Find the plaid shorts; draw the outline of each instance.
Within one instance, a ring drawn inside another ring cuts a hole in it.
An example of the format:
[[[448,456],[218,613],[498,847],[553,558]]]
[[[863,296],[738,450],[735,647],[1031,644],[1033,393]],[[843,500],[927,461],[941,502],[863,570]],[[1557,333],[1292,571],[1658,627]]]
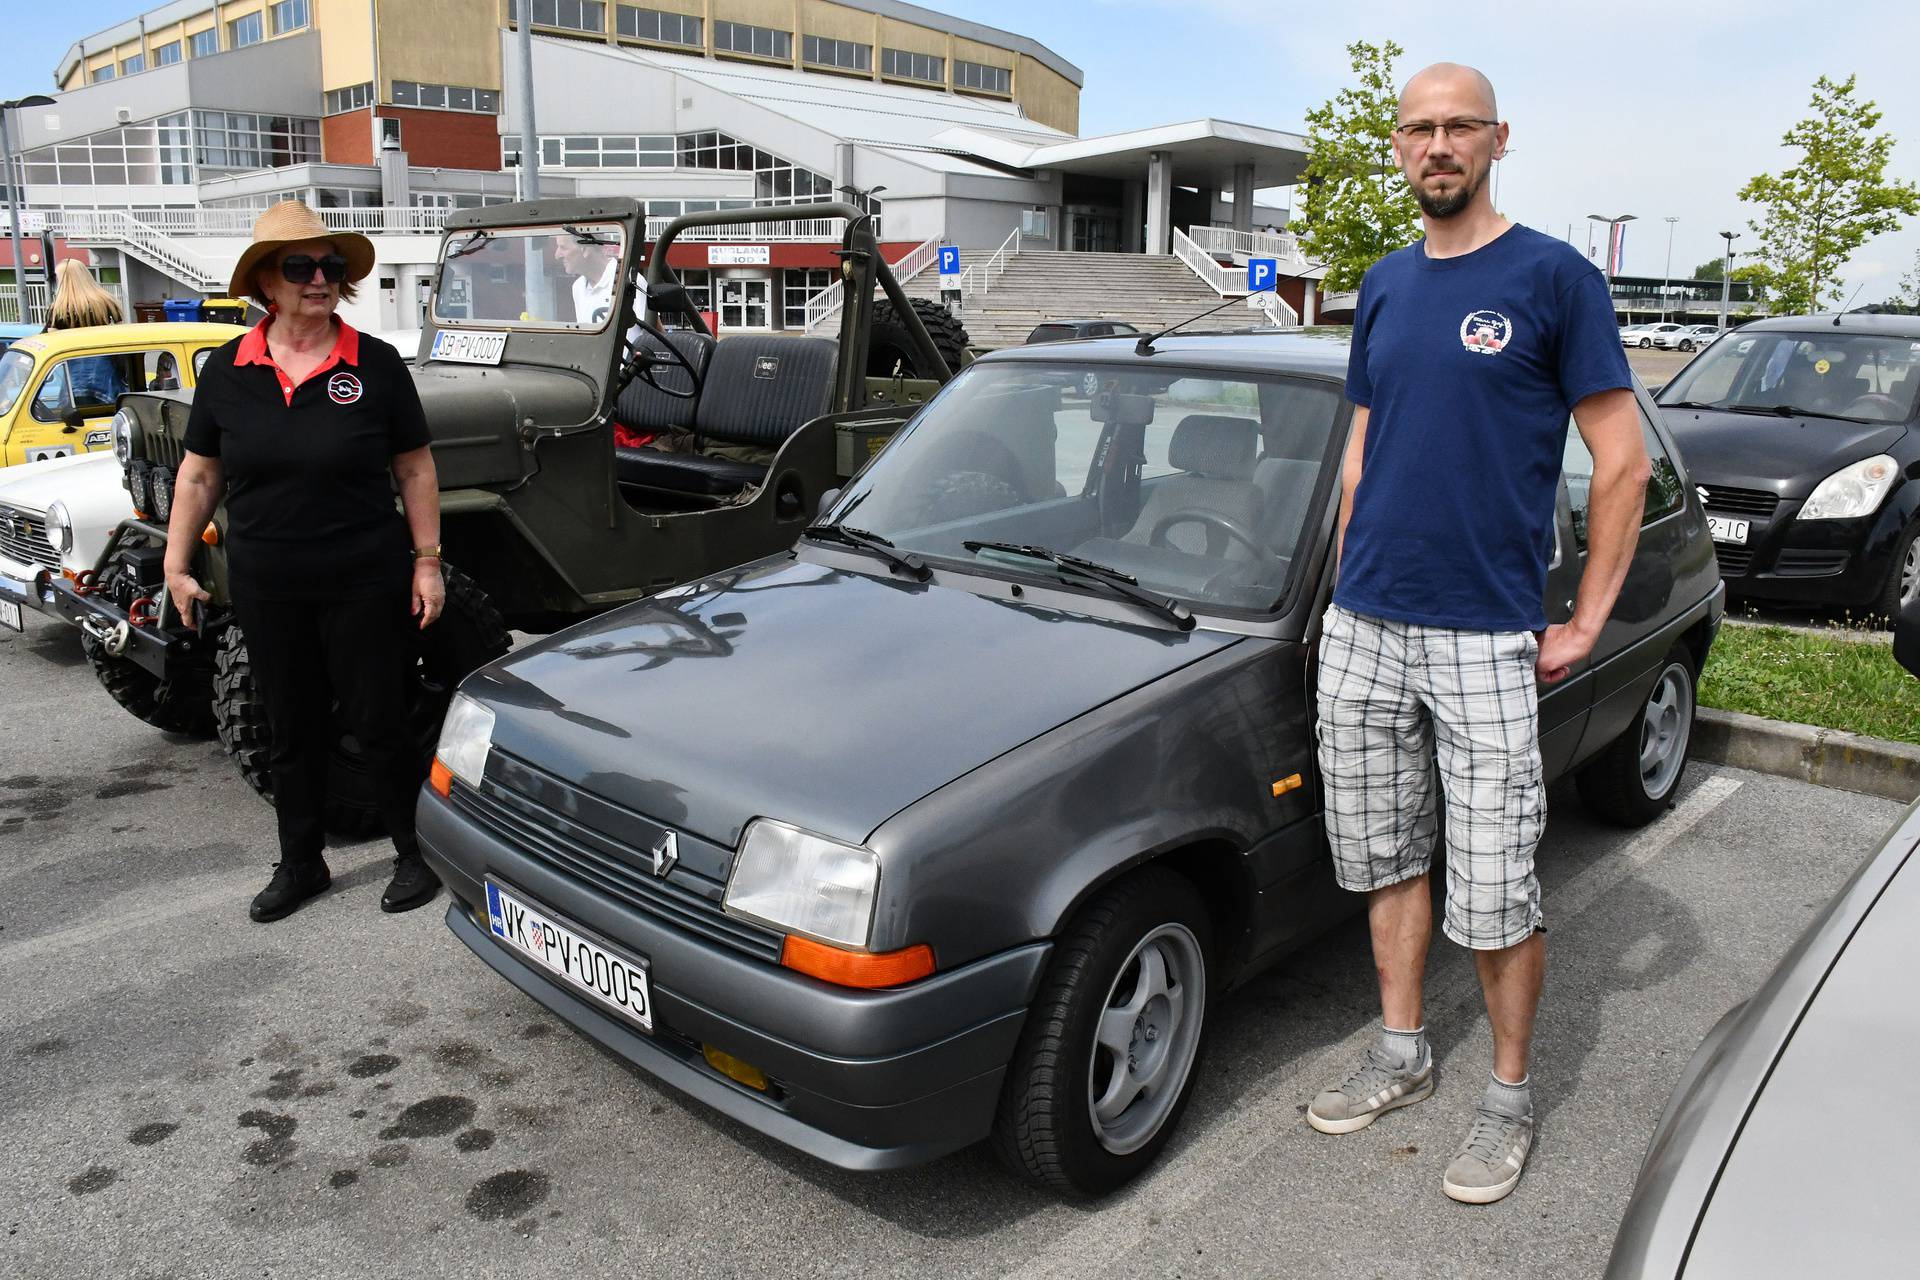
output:
[[[1326,796],[1326,826],[1338,882],[1349,890],[1370,892],[1428,872],[1437,829],[1435,769],[1446,800],[1447,888],[1443,931],[1462,946],[1487,951],[1516,945],[1541,926],[1542,914],[1533,858],[1545,825],[1544,782],[1538,736],[1535,636],[1527,632],[1472,632],[1374,619],[1333,605],[1324,616],[1318,685],[1317,753]]]

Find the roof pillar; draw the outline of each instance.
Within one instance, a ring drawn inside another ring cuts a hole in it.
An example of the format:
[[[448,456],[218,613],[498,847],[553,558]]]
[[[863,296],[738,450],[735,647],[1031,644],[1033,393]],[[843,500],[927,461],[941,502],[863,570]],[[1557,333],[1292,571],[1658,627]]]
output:
[[[1232,201],[1233,205],[1232,226],[1235,231],[1250,232],[1253,228],[1254,186],[1254,167],[1250,164],[1235,165],[1232,174]]]
[[[1172,158],[1168,152],[1156,151],[1149,153],[1146,189],[1146,253],[1162,255],[1169,253],[1170,245],[1172,183]]]

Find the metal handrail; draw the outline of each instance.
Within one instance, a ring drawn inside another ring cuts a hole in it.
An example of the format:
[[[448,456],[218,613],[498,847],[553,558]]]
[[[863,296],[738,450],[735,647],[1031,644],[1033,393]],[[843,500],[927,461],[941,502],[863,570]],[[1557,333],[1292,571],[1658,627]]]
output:
[[[1273,233],[1246,231],[1229,228],[1196,225],[1188,228],[1187,234],[1201,250],[1216,255],[1270,256],[1282,259],[1306,261],[1294,234],[1283,232]]]
[[[1230,268],[1223,266],[1210,254],[1204,251],[1186,234],[1177,227],[1171,229],[1171,245],[1173,254],[1189,268],[1218,295],[1223,297],[1247,293],[1245,267]],[[1237,274],[1237,285],[1232,278]]]
[[[809,298],[805,304],[803,332],[811,333],[840,309],[845,292],[837,280]],[[903,285],[917,276],[937,260],[941,237],[935,236],[923,241],[891,267],[895,280]]]

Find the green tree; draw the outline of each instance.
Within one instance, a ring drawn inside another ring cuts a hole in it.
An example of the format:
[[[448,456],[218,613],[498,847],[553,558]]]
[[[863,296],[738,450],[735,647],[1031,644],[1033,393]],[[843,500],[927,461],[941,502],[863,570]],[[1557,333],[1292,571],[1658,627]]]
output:
[[[1703,281],[1719,281],[1723,279],[1725,266],[1724,256],[1717,256],[1695,269],[1692,278]]]
[[[1920,187],[1884,175],[1895,139],[1878,128],[1882,115],[1873,102],[1855,96],[1855,76],[1837,84],[1823,75],[1816,80],[1810,103],[1813,114],[1797,123],[1783,137],[1782,146],[1800,151],[1799,162],[1777,174],[1759,174],[1739,191],[1740,199],[1760,206],[1762,218],[1748,222],[1759,241],[1751,255],[1761,269],[1757,276],[1783,312],[1807,312],[1840,298],[1843,286],[1837,274],[1857,248],[1870,237],[1897,229],[1903,217],[1920,213]]]
[[[1306,115],[1309,156],[1305,171],[1304,227],[1298,228],[1305,253],[1328,267],[1324,287],[1329,293],[1356,289],[1367,268],[1386,254],[1415,241],[1419,224],[1418,207],[1410,188],[1395,168],[1390,138],[1398,122],[1398,93],[1393,74],[1394,61],[1405,51],[1391,40],[1377,46],[1363,41],[1348,45],[1351,68],[1357,82]]]
[[[1910,308],[1920,308],[1920,251],[1916,251],[1913,269],[1899,281],[1896,292],[1888,301]]]

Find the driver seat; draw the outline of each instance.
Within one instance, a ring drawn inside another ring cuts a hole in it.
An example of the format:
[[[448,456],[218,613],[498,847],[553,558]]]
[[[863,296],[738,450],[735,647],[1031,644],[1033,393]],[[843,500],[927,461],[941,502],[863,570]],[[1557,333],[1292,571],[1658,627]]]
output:
[[[1145,499],[1136,522],[1120,541],[1138,545],[1149,545],[1154,527],[1164,518],[1177,512],[1208,512],[1227,519],[1256,539],[1261,536],[1262,493],[1253,481],[1260,425],[1253,419],[1222,415],[1190,414],[1177,423],[1169,443],[1168,462],[1179,474],[1146,480],[1141,484]],[[1166,544],[1187,554],[1206,555],[1209,542],[1219,543],[1224,536],[1198,521],[1173,525],[1165,535]],[[1218,558],[1244,560],[1255,558],[1252,552],[1236,540],[1226,539]]]
[[[636,432],[643,433],[690,429],[694,419],[695,399],[672,396],[636,375],[620,392],[615,407],[614,420]],[[704,378],[716,342],[713,337],[688,330],[667,332],[668,341]],[[616,447],[616,475],[622,483],[635,483],[646,467],[646,450]],[[696,390],[684,369],[676,365],[654,367],[651,377],[672,390],[690,393]],[[641,347],[659,354],[662,344],[650,334],[641,331],[636,340]]]

